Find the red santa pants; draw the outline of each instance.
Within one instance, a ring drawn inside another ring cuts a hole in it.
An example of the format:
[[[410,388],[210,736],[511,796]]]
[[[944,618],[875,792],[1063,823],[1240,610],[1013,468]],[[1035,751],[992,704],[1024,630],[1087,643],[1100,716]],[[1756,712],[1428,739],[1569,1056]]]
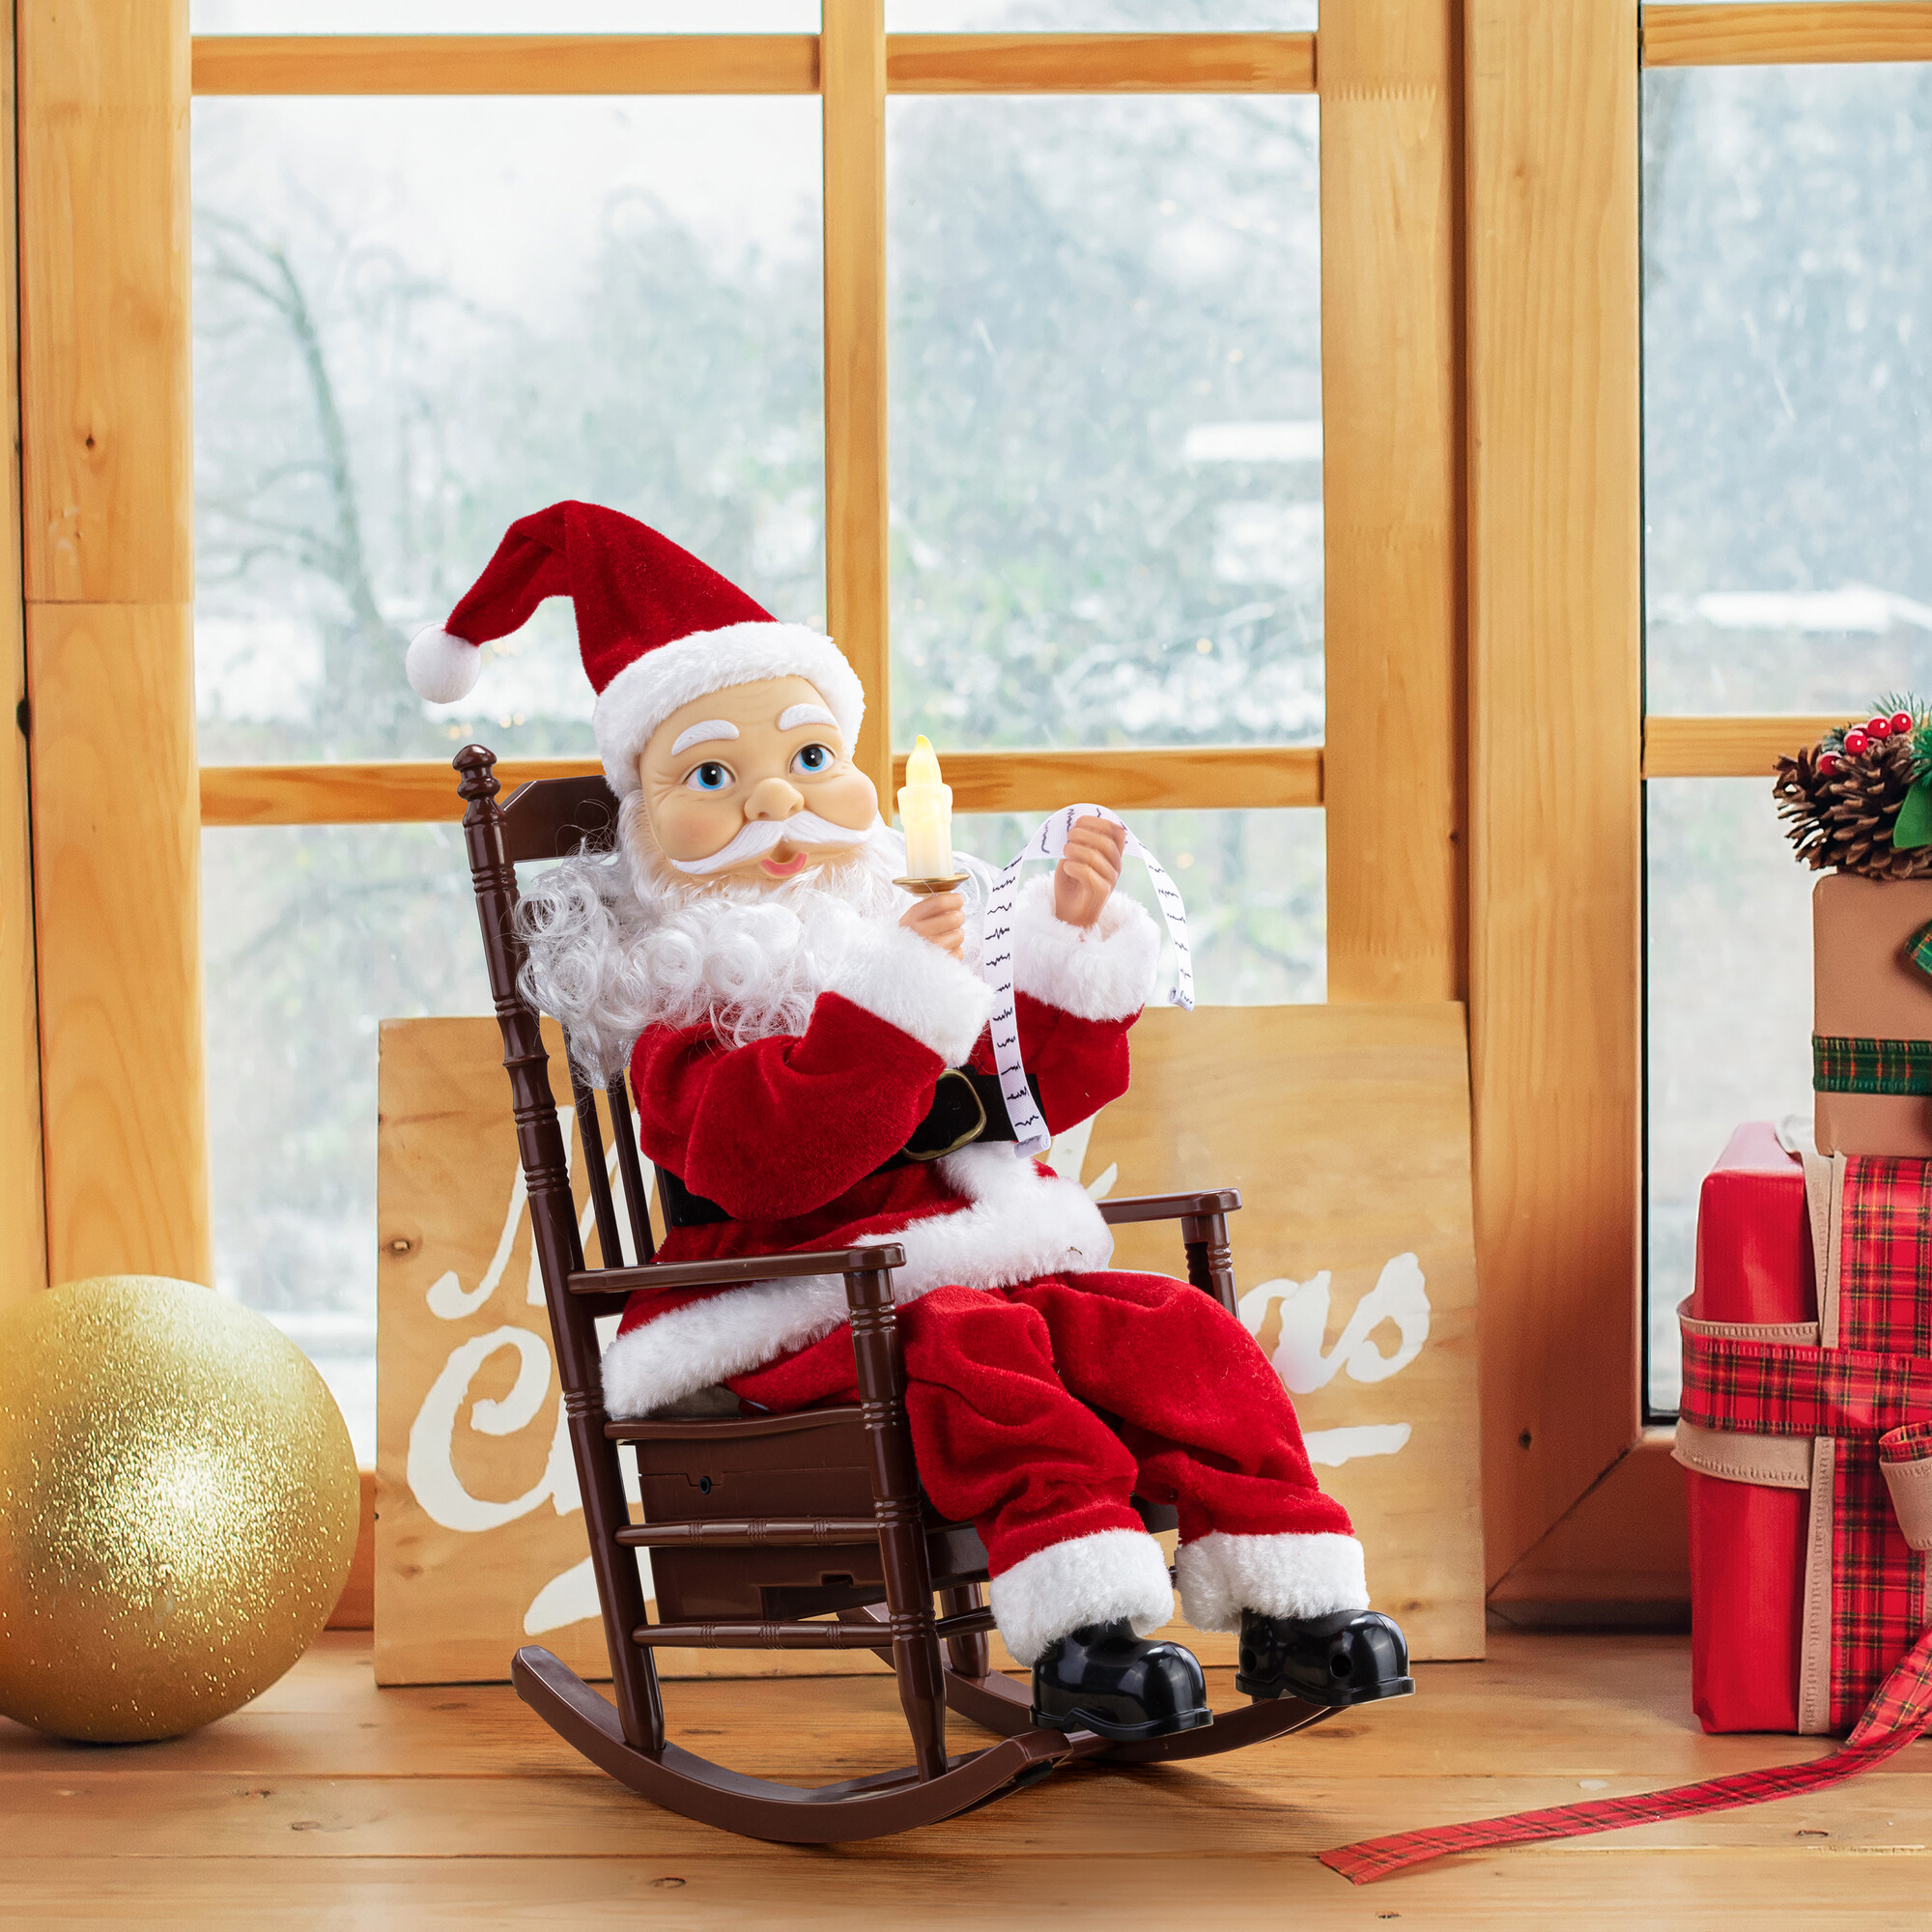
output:
[[[1238,1535],[1352,1534],[1346,1511],[1317,1489],[1293,1408],[1272,1366],[1239,1321],[1199,1288],[1158,1275],[1110,1271],[1052,1276],[994,1291],[942,1286],[899,1308],[909,1421],[922,1481],[935,1507],[952,1520],[973,1520],[986,1547],[993,1577],[1047,1547],[1106,1530],[1142,1528],[1128,1496],[1177,1506],[1183,1544],[1217,1530]],[[776,1412],[858,1399],[850,1332],[843,1325],[811,1346],[728,1383],[740,1397]]]

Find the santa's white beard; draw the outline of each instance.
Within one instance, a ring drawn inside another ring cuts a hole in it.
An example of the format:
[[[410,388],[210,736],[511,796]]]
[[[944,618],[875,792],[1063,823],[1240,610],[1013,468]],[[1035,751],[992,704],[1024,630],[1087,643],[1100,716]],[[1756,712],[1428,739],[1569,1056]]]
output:
[[[730,1043],[803,1032],[832,965],[873,921],[895,922],[912,899],[891,881],[904,867],[903,839],[877,820],[859,849],[777,886],[692,881],[673,873],[654,845],[639,798],[624,801],[615,851],[572,856],[529,882],[516,919],[528,955],[518,984],[526,999],[562,1024],[577,1063],[595,1077],[618,1071],[645,1026],[709,1023]],[[968,916],[969,943],[976,958],[975,920]]]

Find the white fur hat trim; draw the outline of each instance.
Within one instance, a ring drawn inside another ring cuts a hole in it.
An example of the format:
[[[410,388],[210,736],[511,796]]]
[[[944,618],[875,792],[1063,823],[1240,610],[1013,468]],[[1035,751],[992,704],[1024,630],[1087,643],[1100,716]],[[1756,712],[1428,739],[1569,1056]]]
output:
[[[597,701],[592,724],[608,781],[620,798],[638,790],[637,759],[655,729],[673,712],[695,699],[736,685],[791,675],[809,679],[837,718],[847,753],[855,751],[866,699],[858,676],[831,639],[801,625],[750,621],[689,635],[642,654],[609,682]]]

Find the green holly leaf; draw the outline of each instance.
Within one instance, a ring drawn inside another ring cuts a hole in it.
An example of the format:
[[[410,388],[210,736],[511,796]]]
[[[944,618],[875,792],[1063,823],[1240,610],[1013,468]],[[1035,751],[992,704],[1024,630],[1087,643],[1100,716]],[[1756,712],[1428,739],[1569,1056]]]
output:
[[[1893,849],[1910,850],[1932,845],[1932,783],[1921,780],[1909,790],[1898,813],[1892,835]]]

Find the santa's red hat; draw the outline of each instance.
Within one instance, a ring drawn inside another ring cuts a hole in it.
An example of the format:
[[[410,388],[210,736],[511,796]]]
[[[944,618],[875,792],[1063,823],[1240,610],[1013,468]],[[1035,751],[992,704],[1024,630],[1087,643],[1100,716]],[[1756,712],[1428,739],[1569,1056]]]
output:
[[[831,639],[809,627],[777,621],[743,591],[661,533],[619,512],[580,501],[563,501],[512,524],[486,568],[441,627],[425,628],[410,643],[406,667],[412,689],[431,701],[447,704],[469,694],[479,674],[483,643],[517,631],[552,595],[572,597],[584,670],[598,695],[592,724],[608,781],[620,797],[638,790],[637,758],[654,730],[679,706],[726,687],[787,674],[811,681],[837,719],[848,753],[855,750],[866,700],[858,676]]]

